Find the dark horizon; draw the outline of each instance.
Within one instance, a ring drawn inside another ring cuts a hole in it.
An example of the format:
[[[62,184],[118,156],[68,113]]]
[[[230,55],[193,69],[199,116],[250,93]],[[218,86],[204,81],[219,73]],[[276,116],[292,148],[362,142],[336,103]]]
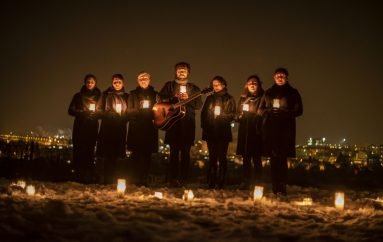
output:
[[[247,77],[253,74],[259,74],[265,90],[273,84],[272,75],[275,68],[283,66],[290,70],[290,84],[299,90],[302,96],[304,109],[303,116],[297,119],[297,144],[303,143],[310,137],[326,137],[329,143],[338,143],[344,138],[351,144],[383,144],[383,114],[380,110],[383,103],[381,96],[383,85],[381,80],[383,47],[381,43],[383,23],[378,1],[353,2],[343,1],[286,2],[280,1],[270,3],[257,1],[251,3],[211,2],[195,1],[186,5],[168,2],[154,3],[147,1],[82,1],[74,3],[58,1],[14,1],[6,0],[0,22],[5,35],[0,40],[3,56],[1,60],[2,70],[0,76],[0,108],[1,112],[0,133],[9,132],[19,133],[40,128],[53,132],[58,129],[71,129],[74,120],[66,113],[72,96],[79,91],[85,74],[92,73],[98,78],[98,87],[102,90],[108,88],[112,73],[122,73],[126,80],[126,92],[136,87],[135,78],[138,72],[145,70],[151,73],[153,86],[158,90],[168,81],[174,78],[174,64],[179,61],[191,62],[192,70],[190,80],[201,88],[206,87],[213,76],[222,75],[228,82],[228,89],[237,101]],[[196,139],[200,139],[200,129],[198,125]]]

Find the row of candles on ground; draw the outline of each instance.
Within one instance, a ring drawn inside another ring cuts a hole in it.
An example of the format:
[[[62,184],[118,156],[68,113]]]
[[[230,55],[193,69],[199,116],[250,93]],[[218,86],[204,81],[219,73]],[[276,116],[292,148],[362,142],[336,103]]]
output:
[[[31,196],[35,195],[36,191],[34,185],[26,185],[26,181],[20,180],[16,183],[12,183],[11,186],[17,186],[25,189],[26,193]],[[343,210],[345,202],[345,197],[344,192],[335,192],[335,197],[334,202],[335,208]],[[260,186],[255,186],[253,196],[253,201],[258,201],[262,200],[263,196],[264,187]],[[117,179],[117,193],[121,195],[125,194],[126,186],[126,179]],[[313,203],[312,199],[309,196],[301,201],[295,201],[295,205],[307,206],[311,206]],[[194,198],[194,194],[192,190],[184,190],[184,195],[183,193],[182,199],[186,201],[192,201]],[[159,199],[163,199],[163,192],[155,192],[153,196]]]
[[[343,210],[345,201],[344,192],[335,192],[335,195],[334,204],[337,209],[339,209]],[[263,192],[264,188],[261,186],[255,186],[254,188],[253,199],[254,201],[258,201],[262,200],[263,196]],[[117,192],[120,194],[124,194],[126,189],[126,180],[124,179],[118,179],[117,182]],[[296,205],[307,206],[311,206],[313,203],[312,198],[308,197],[307,197],[300,201],[296,201],[295,203]],[[191,201],[194,199],[194,195],[192,190],[184,190],[184,195],[183,193],[182,199],[186,201]],[[161,199],[163,198],[163,193],[161,192],[154,192],[154,197]]]

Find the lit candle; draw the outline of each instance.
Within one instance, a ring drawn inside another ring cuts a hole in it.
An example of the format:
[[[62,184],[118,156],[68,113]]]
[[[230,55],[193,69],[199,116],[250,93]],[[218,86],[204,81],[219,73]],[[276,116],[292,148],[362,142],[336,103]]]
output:
[[[254,200],[261,200],[263,196],[263,189],[265,189],[261,186],[255,186],[254,191],[254,196],[253,194]]]
[[[273,99],[273,108],[278,109],[280,108],[280,100],[278,99]]]
[[[249,104],[245,103],[247,104],[243,104],[242,109],[244,111],[249,111]]]
[[[335,192],[335,199],[334,203],[336,208],[338,209],[342,209],[343,211],[344,207],[344,193],[342,192]]]
[[[187,92],[186,87],[187,86],[181,85],[180,88],[180,93],[186,93]]]
[[[126,189],[126,180],[124,179],[117,179],[117,192],[120,194],[124,194]]]
[[[116,111],[117,113],[121,113],[122,109],[122,105],[120,104],[116,104]]]
[[[220,115],[221,111],[221,107],[219,106],[215,106],[214,109],[214,115],[216,116]]]
[[[312,204],[312,198],[308,197],[307,197],[303,199],[303,205],[307,206],[311,206]]]
[[[162,199],[163,197],[163,193],[161,192],[155,192],[154,194],[154,198],[155,197],[159,199]]]
[[[24,189],[26,186],[26,182],[23,180],[18,180],[17,182],[17,186],[18,186]]]
[[[142,108],[149,108],[150,104],[149,100],[143,100],[142,104]]]
[[[28,185],[26,188],[26,193],[31,196],[35,195],[35,187],[32,185]]]
[[[89,110],[93,112],[95,112],[95,104],[93,103],[92,102],[89,106]]]
[[[192,190],[185,190],[183,195],[182,199],[186,201],[192,201],[194,199],[194,195]]]

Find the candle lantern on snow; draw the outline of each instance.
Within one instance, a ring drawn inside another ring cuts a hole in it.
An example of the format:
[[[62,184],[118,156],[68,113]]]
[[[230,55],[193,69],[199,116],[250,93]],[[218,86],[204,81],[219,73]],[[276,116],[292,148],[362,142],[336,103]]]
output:
[[[253,195],[254,201],[259,200],[261,200],[263,196],[263,190],[264,190],[263,186],[255,186],[254,189],[254,193]]]
[[[126,189],[126,180],[124,179],[117,179],[117,192],[120,194],[124,194]]]
[[[334,203],[336,208],[339,209],[343,210],[344,208],[344,192],[335,192],[335,196]]]
[[[194,195],[192,190],[185,190],[183,195],[182,198],[183,200],[188,201],[192,201],[194,199]]]
[[[154,194],[154,198],[155,197],[159,199],[163,199],[163,193],[161,192],[155,192]]]
[[[36,195],[35,194],[35,187],[33,185],[30,185],[26,186],[26,193],[30,196]]]

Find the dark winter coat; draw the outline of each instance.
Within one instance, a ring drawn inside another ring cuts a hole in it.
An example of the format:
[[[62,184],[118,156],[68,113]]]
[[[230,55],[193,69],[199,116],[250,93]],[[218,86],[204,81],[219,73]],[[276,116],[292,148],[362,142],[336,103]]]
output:
[[[253,94],[247,91],[240,97],[240,99],[238,103],[236,119],[239,124],[238,132],[237,149],[236,151],[237,155],[253,154],[261,156],[262,152],[262,139],[261,135],[262,123],[262,118],[260,110],[260,106],[263,96],[264,92],[257,94]],[[249,111],[243,111],[243,104],[249,104]]]
[[[91,112],[89,109],[90,104],[97,104],[101,94],[100,90],[96,87],[92,90],[87,89],[86,86],[82,86],[81,90],[73,96],[68,110],[68,114],[75,117],[73,128],[72,140],[73,140],[74,149],[76,149],[80,146],[87,146],[94,147],[96,143],[99,125],[98,124],[97,115],[95,112]]]
[[[288,82],[282,86],[274,85],[265,92],[265,95],[261,106],[264,111],[263,130],[263,141],[264,155],[269,157],[273,155],[291,157],[295,157],[296,120],[295,119],[303,113],[303,107],[301,97],[298,91],[292,87],[291,87]],[[273,99],[279,99],[280,109],[273,109]]]
[[[101,123],[97,147],[97,155],[101,157],[125,157],[126,151],[127,120],[128,94],[124,90],[116,91],[112,86],[102,93],[102,97],[99,101],[98,108],[101,115]],[[120,114],[116,112],[115,108],[117,103],[121,104],[121,112]]]
[[[156,102],[157,93],[151,85],[146,89],[142,89],[139,85],[136,89],[131,91],[129,96],[128,103],[128,111],[129,123],[127,143],[127,148],[132,151],[139,150],[144,150],[148,152],[158,152],[158,130],[154,128],[153,123],[153,114],[152,110],[153,106]],[[149,100],[149,108],[142,108],[143,100]]]
[[[195,111],[200,109],[202,105],[202,99],[203,98],[199,97],[185,104],[186,109],[186,113],[184,117],[176,122],[171,128],[166,131],[165,138],[165,143],[172,145],[172,144],[187,145],[193,145],[195,138]],[[174,81],[168,81],[161,90],[159,94],[163,101],[168,101],[172,103],[178,102],[178,100],[175,96],[179,89],[180,85]],[[201,91],[197,86],[193,84],[188,82],[186,86],[189,97]]]
[[[234,119],[236,112],[236,107],[234,98],[229,94],[227,92],[225,88],[223,90],[207,97],[204,103],[201,114],[202,139],[209,142],[213,141],[222,141],[231,142],[232,140],[231,123]],[[221,114],[215,117],[214,110],[217,105],[221,107]]]

